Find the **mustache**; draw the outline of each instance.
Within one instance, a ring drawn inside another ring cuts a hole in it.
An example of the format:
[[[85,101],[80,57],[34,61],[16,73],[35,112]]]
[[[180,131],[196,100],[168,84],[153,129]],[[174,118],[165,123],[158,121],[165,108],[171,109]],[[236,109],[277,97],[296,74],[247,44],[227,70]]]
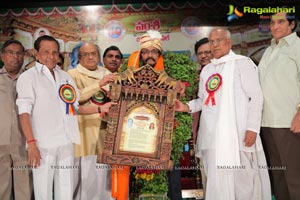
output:
[[[155,62],[155,59],[151,57],[148,58],[144,61],[148,62],[148,60],[151,60]]]

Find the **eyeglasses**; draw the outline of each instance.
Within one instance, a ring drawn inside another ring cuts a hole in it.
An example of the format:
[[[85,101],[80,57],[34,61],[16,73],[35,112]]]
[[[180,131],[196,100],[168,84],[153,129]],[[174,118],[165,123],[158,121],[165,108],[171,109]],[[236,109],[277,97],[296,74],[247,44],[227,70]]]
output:
[[[59,52],[53,51],[55,52],[44,51],[43,52],[39,52],[39,54],[41,54],[43,56],[50,56],[50,55],[54,56],[54,57],[59,55]]]
[[[151,53],[153,55],[157,55],[161,52],[157,49],[153,49],[151,50],[145,49],[143,49],[141,52],[142,55],[149,55]]]
[[[226,40],[226,38],[222,38],[222,39],[211,40],[209,41],[210,45],[218,45],[222,42]]]
[[[94,57],[98,56],[98,52],[94,51],[96,52],[84,52],[79,54],[80,56],[85,57],[90,57],[90,56]]]
[[[19,51],[15,52],[10,50],[5,51],[6,54],[12,57],[15,55],[18,57],[20,57],[24,56],[24,52]]]
[[[205,55],[206,56],[212,53],[210,52],[212,51],[204,51],[202,52],[198,52],[197,55],[200,56]]]

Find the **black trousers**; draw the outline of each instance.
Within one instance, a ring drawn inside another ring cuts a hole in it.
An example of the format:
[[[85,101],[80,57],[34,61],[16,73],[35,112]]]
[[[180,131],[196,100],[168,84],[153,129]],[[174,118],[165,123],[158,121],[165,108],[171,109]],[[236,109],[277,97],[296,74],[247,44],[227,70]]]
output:
[[[181,183],[181,174],[180,170],[176,170],[174,166],[174,169],[172,171],[168,171],[167,175],[168,177],[169,188],[168,193],[168,197],[172,200],[182,200]]]
[[[300,200],[300,134],[294,134],[287,128],[273,128],[263,127],[261,130],[261,137],[269,168],[270,179],[273,192],[277,200]]]

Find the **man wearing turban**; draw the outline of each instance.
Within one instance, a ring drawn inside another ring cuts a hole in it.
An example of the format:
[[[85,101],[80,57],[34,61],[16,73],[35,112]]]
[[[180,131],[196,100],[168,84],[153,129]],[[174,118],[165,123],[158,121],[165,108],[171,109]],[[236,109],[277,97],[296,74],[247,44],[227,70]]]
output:
[[[161,34],[157,31],[149,30],[149,31],[141,36],[140,41],[140,47],[139,51],[136,51],[131,54],[128,61],[128,67],[132,67],[139,68],[139,66],[143,66],[143,65],[147,64],[151,65],[154,69],[159,71],[164,69],[162,50],[161,38],[162,38]]]
[[[152,30],[148,30],[146,33],[141,36],[139,46],[139,50],[132,53],[128,60],[128,67],[134,68],[138,68],[147,64],[153,67],[157,71],[161,71],[161,76],[157,79],[164,81],[168,76],[166,72],[164,72],[164,62],[162,54],[162,47],[161,38],[162,38],[161,34],[157,31]],[[120,169],[113,169],[112,174],[112,196],[119,200],[128,200],[129,185],[130,167],[128,166],[123,166],[123,168],[119,170]],[[180,81],[176,81],[177,88],[181,95],[184,95],[185,88],[184,84]],[[171,199],[175,199],[174,195]],[[181,198],[181,192],[180,194],[180,200]]]

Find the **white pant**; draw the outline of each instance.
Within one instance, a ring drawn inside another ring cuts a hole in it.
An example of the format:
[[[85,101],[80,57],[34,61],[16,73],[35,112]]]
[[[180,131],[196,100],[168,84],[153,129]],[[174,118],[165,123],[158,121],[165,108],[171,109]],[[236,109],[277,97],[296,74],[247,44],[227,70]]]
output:
[[[205,200],[271,200],[271,193],[269,177],[267,169],[260,169],[259,166],[266,166],[266,162],[263,151],[253,153],[240,151],[241,165],[245,168],[239,169],[221,169],[216,167],[215,160],[215,150],[204,150],[201,158],[203,162],[206,175],[207,175],[207,182],[205,196]]]
[[[32,170],[33,174],[34,191],[35,199],[42,200],[48,200],[53,199],[53,181],[54,183],[54,200],[73,200],[73,173],[74,167],[73,144],[68,145],[60,146],[56,148],[39,148],[42,158],[40,167]]]
[[[96,155],[91,155],[82,157],[79,158],[75,158],[75,164],[80,166],[80,170],[74,171],[74,182],[75,186],[74,197],[75,200],[111,200],[115,199],[111,197],[111,169],[110,165],[96,163],[97,157]]]

